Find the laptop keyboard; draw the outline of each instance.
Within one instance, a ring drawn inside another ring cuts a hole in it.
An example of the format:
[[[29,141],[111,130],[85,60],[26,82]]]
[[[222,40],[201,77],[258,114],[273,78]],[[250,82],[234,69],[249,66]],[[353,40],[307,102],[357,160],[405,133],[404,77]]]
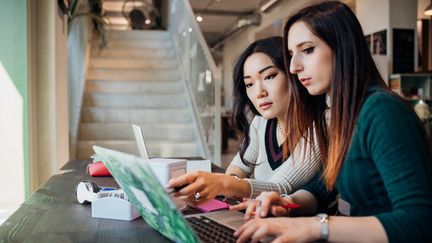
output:
[[[189,224],[196,233],[202,242],[235,242],[236,238],[233,236],[234,230],[223,225],[211,219],[204,216],[198,216],[196,217],[190,217],[186,218]]]

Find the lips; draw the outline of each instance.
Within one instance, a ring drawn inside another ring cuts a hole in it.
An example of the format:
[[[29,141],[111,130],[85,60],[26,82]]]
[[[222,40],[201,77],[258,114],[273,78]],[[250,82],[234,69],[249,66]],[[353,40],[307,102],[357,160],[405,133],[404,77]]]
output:
[[[264,103],[260,103],[260,105],[259,105],[262,110],[264,110],[269,109],[272,105],[274,103],[270,102],[262,102]]]
[[[299,78],[299,79],[303,86],[308,86],[310,84],[311,80],[311,78]]]

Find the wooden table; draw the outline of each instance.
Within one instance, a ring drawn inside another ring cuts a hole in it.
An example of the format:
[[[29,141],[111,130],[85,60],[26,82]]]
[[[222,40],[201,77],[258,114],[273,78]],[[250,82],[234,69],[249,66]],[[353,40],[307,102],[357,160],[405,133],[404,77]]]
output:
[[[116,186],[115,181],[110,177],[91,177],[85,174],[85,169],[89,162],[85,160],[75,160],[67,163],[57,174],[53,176],[24,202],[0,227],[0,243],[7,242],[59,242],[63,243],[72,242],[121,242],[125,243],[134,242],[170,242],[169,240],[148,226],[142,218],[131,221],[113,220],[107,219],[91,218],[91,205],[82,205],[77,202],[75,194],[75,188],[78,183],[83,180],[90,179],[102,186]],[[183,213],[187,214],[196,213],[197,211],[193,209],[188,209]],[[211,170],[219,172],[223,170],[214,166]]]

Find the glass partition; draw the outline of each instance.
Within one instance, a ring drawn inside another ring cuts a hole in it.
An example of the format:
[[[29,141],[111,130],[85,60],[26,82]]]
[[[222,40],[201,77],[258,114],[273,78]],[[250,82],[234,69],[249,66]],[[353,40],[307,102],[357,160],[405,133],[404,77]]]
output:
[[[168,29],[174,42],[176,54],[180,64],[180,68],[189,93],[190,99],[198,125],[200,138],[203,145],[204,154],[216,164],[220,164],[221,146],[220,88],[221,82],[221,71],[216,66],[196,20],[188,0],[170,0],[168,12]]]

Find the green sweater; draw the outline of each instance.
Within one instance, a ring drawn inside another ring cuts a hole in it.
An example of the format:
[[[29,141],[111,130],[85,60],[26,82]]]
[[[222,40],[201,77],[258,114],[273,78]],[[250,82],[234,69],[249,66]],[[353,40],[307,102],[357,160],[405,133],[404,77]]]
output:
[[[429,238],[432,230],[432,176],[431,161],[421,125],[415,114],[399,99],[373,86],[369,91],[369,95],[361,108],[350,147],[347,153],[336,184],[336,191],[330,193],[326,191],[322,181],[317,177],[303,189],[310,191],[316,198],[320,206],[326,205],[337,193],[351,205],[350,216],[375,216],[382,224],[386,232],[389,242],[424,242]]]

